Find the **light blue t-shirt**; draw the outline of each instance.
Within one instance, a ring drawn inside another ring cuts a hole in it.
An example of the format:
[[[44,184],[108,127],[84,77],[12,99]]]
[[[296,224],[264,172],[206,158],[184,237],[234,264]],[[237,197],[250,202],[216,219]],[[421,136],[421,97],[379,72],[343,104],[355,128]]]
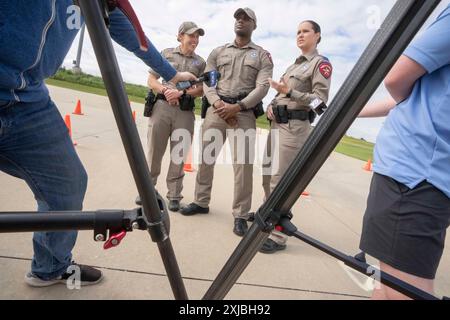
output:
[[[417,81],[410,97],[391,111],[377,140],[375,151],[374,168],[375,172],[392,178],[412,189],[424,181],[430,183],[450,197],[450,4],[432,25],[416,40],[408,47],[404,54],[424,67],[428,73]]]

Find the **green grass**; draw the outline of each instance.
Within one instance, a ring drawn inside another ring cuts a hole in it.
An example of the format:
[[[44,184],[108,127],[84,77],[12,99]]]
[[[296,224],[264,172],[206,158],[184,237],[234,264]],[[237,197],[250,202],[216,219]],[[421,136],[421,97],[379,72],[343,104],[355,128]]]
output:
[[[77,75],[68,70],[60,69],[55,76],[46,80],[46,84],[71,89],[78,91],[100,95],[107,96],[106,90],[102,78],[86,74]],[[148,90],[146,87],[139,85],[125,83],[126,91],[129,97],[130,101],[138,103],[145,103],[145,98],[147,94]]]
[[[373,154],[374,144],[361,140],[349,137],[344,137],[338,146],[335,151],[342,154],[364,161],[368,161],[369,159],[373,159]]]
[[[86,74],[77,75],[68,70],[62,69],[54,76],[45,82],[49,85],[56,86],[83,92],[105,96],[107,95],[102,78]],[[361,140],[349,137],[344,137],[338,146],[335,151],[342,154],[364,161],[366,161],[373,158],[373,152],[374,144]],[[130,100],[130,101],[143,104],[148,91],[147,87],[139,85],[125,83],[125,87]],[[269,129],[270,125],[266,117],[260,117],[257,121],[257,127],[265,129]],[[200,116],[201,104],[201,99],[196,99],[196,114]]]
[[[72,71],[64,69],[60,69],[56,75],[46,81],[47,84],[83,92],[105,96],[107,96],[106,90],[102,78],[86,74],[74,74]],[[129,97],[130,101],[143,104],[145,103],[145,97],[147,96],[148,88],[144,86],[125,83],[126,91]],[[258,127],[266,129],[270,128],[269,121],[264,117],[262,117],[257,120]],[[201,110],[201,99],[197,98],[196,101],[196,114],[200,116]]]

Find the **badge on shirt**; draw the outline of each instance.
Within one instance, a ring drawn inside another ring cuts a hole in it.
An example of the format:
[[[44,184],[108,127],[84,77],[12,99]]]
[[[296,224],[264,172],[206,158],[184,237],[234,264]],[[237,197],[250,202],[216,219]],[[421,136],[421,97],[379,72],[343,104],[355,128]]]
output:
[[[194,60],[193,63],[193,65],[198,66],[201,64],[199,60]]]
[[[325,79],[329,79],[332,75],[333,68],[331,64],[327,61],[323,61],[319,66],[319,70],[322,75]]]
[[[252,51],[250,55],[251,57],[255,59],[255,57],[256,59],[258,55],[256,51]]]

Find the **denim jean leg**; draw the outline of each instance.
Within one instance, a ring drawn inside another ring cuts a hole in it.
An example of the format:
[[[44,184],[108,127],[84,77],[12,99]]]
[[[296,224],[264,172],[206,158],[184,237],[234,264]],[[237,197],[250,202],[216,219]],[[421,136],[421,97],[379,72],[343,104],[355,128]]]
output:
[[[72,250],[75,245],[78,233],[75,231],[66,231],[62,232],[36,232],[33,236],[33,244],[34,254],[31,267],[32,272],[36,275],[45,280],[54,279],[63,274],[72,261]],[[38,200],[38,212],[45,212],[50,211],[46,202]]]
[[[87,185],[87,175],[76,153],[66,127],[54,103],[50,99],[35,103],[20,103],[2,111],[2,119],[9,124],[3,131],[0,140],[0,169],[8,173],[25,180],[33,191],[38,204],[38,212],[59,211],[81,211]],[[72,256],[71,252],[76,242],[77,232],[43,232],[35,233],[33,239],[34,255],[32,263],[32,272],[44,280],[53,279],[64,273],[71,262]]]

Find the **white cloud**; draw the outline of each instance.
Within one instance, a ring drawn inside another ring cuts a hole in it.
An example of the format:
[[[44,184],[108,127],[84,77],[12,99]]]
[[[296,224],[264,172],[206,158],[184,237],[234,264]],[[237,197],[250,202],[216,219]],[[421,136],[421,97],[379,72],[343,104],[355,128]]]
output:
[[[255,10],[258,18],[258,28],[254,34],[254,42],[262,46],[271,53],[275,63],[274,78],[280,77],[300,53],[296,45],[295,34],[298,23],[307,19],[315,20],[322,26],[323,38],[319,51],[330,59],[334,67],[332,90],[332,96],[336,93],[377,30],[368,28],[368,20],[374,12],[368,12],[368,8],[377,7],[383,20],[394,4],[395,0],[360,1],[348,0],[280,0],[276,1],[260,0],[198,0],[194,2],[186,0],[131,0],[147,35],[158,49],[177,46],[176,35],[179,25],[184,21],[194,21],[206,30],[206,35],[201,40],[197,53],[206,59],[214,47],[233,41],[234,37],[233,27],[234,23],[233,12],[240,7],[250,7]],[[122,48],[116,45],[118,59],[125,81],[145,85],[147,78],[147,68],[142,62]],[[100,74],[89,39],[87,40],[83,51],[82,66],[84,71],[96,75]],[[373,141],[380,127],[380,122],[376,120],[367,133],[360,129],[371,126],[367,121],[362,125],[356,123],[350,132],[357,132],[357,137],[362,137]],[[64,65],[70,67],[75,56],[79,41],[75,41]],[[450,2],[446,0],[440,6],[439,11]],[[274,92],[270,92],[267,101],[274,97]]]

